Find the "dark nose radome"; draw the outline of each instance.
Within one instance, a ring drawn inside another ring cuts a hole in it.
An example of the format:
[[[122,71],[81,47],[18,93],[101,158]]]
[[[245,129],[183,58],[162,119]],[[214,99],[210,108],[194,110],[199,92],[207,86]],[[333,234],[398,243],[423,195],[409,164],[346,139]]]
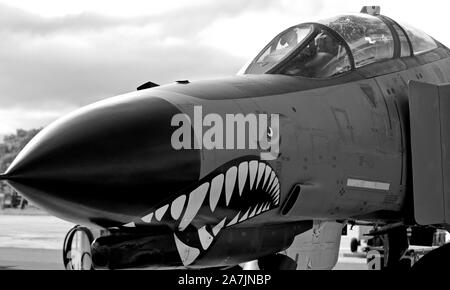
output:
[[[55,215],[80,223],[87,222],[105,226],[113,226],[123,222],[129,222],[130,218],[148,211],[158,203],[198,180],[200,169],[199,150],[174,150],[171,143],[171,135],[175,128],[170,126],[172,117],[181,112],[173,105],[162,98],[134,96],[136,97],[118,97],[83,108],[47,127],[32,140],[19,155],[8,170],[5,177],[14,188],[34,202]]]

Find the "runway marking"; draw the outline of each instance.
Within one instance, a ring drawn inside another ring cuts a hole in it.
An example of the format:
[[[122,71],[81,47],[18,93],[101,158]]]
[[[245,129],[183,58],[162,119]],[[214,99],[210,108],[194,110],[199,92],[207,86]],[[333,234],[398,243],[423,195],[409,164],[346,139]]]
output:
[[[357,179],[348,178],[347,182],[347,186],[352,187],[364,188],[369,189],[373,189],[387,191],[390,189],[390,184],[388,183],[372,181]]]

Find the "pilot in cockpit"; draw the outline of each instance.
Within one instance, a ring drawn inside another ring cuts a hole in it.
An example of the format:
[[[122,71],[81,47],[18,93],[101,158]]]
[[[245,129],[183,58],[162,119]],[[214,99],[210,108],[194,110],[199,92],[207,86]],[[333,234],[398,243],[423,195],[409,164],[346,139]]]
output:
[[[300,75],[308,77],[316,77],[319,75],[326,74],[325,70],[332,69],[331,64],[338,58],[340,44],[336,39],[327,33],[323,31],[317,35],[291,62],[287,67],[284,73],[292,75]]]
[[[339,49],[339,44],[334,38],[327,34],[322,32],[316,37],[315,42],[316,51],[314,57],[309,61],[305,65],[306,68],[310,68],[314,71],[318,71],[320,67],[323,68],[333,59],[338,55]]]
[[[334,38],[327,34],[323,33],[321,33],[316,39],[317,53],[322,52],[330,55],[331,56],[336,56],[338,52],[339,48],[339,44]]]

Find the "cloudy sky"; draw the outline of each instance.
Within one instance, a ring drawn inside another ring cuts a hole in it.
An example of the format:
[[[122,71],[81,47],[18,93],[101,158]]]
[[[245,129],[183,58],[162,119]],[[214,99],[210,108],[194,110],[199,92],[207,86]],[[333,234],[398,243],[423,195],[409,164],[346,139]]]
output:
[[[0,0],[0,135],[12,132],[17,128],[32,128],[44,126],[64,114],[79,107],[101,99],[130,91],[149,80],[161,84],[181,79],[199,79],[233,75],[277,33],[291,25],[349,12],[358,12],[363,5],[381,5],[383,14],[420,28],[450,46],[450,41],[448,13],[450,6],[447,0],[410,1],[378,0],[365,1],[357,0],[178,0],[138,0],[114,1],[76,0],[72,1],[50,0]]]

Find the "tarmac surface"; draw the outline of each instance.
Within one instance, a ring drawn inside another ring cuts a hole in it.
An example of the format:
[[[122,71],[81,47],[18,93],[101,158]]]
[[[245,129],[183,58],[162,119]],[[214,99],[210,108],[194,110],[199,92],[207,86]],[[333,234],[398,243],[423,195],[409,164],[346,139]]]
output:
[[[65,270],[62,261],[62,247],[65,235],[74,225],[52,216],[44,215],[0,215],[0,270]],[[359,234],[355,226],[355,229],[348,231],[348,235],[342,237],[339,259],[337,264],[334,270],[366,270],[367,268],[365,256],[360,254],[355,255],[351,253],[349,247],[351,238]]]

